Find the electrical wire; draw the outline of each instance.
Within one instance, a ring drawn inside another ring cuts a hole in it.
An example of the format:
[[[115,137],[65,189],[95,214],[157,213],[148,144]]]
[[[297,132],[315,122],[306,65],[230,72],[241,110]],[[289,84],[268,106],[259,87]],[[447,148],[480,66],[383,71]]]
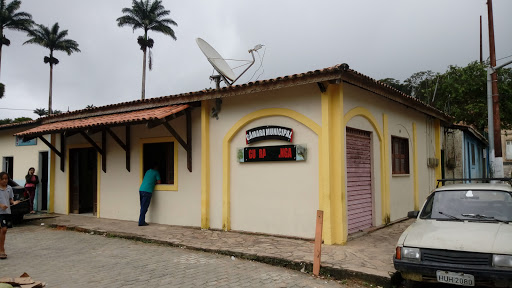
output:
[[[259,52],[260,51],[256,51],[259,57],[260,65],[255,71],[251,77],[248,82],[252,82],[251,81],[259,70],[260,70],[263,64],[264,57],[266,52],[266,48],[265,46],[263,53],[263,58],[261,55]],[[263,70],[254,81],[257,81],[262,74],[264,73],[264,68]]]
[[[499,59],[496,59],[496,61],[499,61],[507,58],[512,57],[512,55],[508,55],[510,56],[506,56]]]
[[[28,109],[14,108],[0,108],[2,110],[22,110],[29,111],[33,111],[33,109]]]

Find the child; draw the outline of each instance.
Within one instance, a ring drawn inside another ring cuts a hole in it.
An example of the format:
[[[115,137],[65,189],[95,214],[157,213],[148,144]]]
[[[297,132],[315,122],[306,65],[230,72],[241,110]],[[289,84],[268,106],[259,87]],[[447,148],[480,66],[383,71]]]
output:
[[[8,257],[5,253],[5,247],[4,247],[7,229],[8,227],[12,227],[10,216],[11,212],[10,206],[15,205],[19,203],[19,201],[13,201],[14,194],[12,188],[8,185],[8,181],[9,175],[5,172],[0,172],[0,259],[5,259]]]

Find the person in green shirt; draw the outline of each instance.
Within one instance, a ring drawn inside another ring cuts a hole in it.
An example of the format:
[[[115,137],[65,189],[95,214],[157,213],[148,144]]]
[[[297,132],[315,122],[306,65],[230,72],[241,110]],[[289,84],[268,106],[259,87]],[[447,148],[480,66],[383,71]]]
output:
[[[146,226],[149,224],[145,222],[145,216],[148,210],[154,189],[155,185],[161,183],[161,179],[158,170],[158,163],[154,163],[153,168],[147,170],[145,174],[141,185],[139,189],[140,201],[140,214],[138,224],[138,226]]]

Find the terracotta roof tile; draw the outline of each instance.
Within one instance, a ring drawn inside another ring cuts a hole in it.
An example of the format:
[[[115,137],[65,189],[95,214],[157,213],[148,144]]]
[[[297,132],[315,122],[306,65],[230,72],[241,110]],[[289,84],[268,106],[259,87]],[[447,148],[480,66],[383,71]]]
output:
[[[71,120],[44,124],[34,128],[15,134],[18,136],[25,136],[37,134],[45,134],[68,130],[77,129],[89,128],[103,126],[114,126],[126,123],[148,121],[162,119],[168,116],[179,112],[189,107],[188,103],[180,105],[174,105],[156,108],[106,115]]]

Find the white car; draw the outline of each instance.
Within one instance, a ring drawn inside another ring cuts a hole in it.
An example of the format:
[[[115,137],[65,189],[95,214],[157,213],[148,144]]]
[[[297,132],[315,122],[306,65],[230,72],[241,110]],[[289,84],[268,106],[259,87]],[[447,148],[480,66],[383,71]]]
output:
[[[477,183],[479,184],[460,184],[448,185],[436,189],[428,197],[420,211],[412,211],[408,213],[408,217],[418,219],[405,230],[398,241],[393,261],[396,270],[400,272],[403,278],[414,281],[439,282],[464,286],[491,285],[498,287],[512,287],[512,187],[508,184]]]

